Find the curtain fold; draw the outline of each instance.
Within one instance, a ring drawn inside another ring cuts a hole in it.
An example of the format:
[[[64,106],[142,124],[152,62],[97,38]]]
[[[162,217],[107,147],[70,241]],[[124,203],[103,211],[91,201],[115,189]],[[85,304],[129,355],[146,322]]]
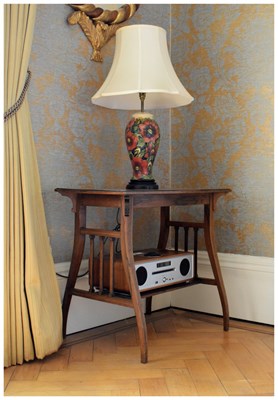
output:
[[[4,279],[4,366],[19,364],[37,358],[42,358],[58,350],[62,342],[62,317],[60,297],[48,235],[41,192],[41,187],[28,103],[26,97],[22,105],[15,115],[6,121],[4,125],[5,138],[4,143],[5,181],[4,212],[5,216]],[[5,26],[4,33],[4,110],[8,110],[18,99],[23,89],[27,73],[35,21],[36,5],[24,4],[5,4],[4,9]]]

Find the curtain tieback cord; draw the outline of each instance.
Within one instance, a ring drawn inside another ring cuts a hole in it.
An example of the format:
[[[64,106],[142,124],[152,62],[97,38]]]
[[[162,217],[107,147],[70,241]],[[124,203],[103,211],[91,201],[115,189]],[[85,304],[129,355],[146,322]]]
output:
[[[31,77],[31,72],[29,69],[27,72],[27,75],[23,89],[19,98],[13,106],[8,109],[9,110],[4,113],[4,122],[5,122],[15,114],[17,113],[17,112],[20,108],[23,102],[28,88],[30,83]]]

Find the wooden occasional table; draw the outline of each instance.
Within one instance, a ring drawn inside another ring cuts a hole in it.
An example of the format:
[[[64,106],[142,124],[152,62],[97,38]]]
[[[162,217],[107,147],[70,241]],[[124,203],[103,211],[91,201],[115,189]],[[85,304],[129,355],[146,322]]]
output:
[[[151,299],[153,295],[195,284],[207,284],[217,286],[223,313],[223,327],[226,332],[229,328],[229,316],[228,303],[216,249],[214,229],[214,214],[216,203],[219,197],[228,193],[231,189],[178,190],[99,190],[58,188],[54,190],[71,199],[73,206],[72,210],[75,214],[75,224],[73,249],[71,263],[63,300],[63,334],[66,335],[66,328],[68,313],[72,296],[73,295],[133,308],[135,313],[140,342],[141,362],[145,364],[148,360],[147,332],[144,311],[141,304],[141,299],[146,298],[146,306],[147,312],[151,312]],[[175,250],[178,251],[179,229],[183,227],[185,239],[184,251],[188,251],[188,229],[194,229],[194,276],[190,283],[183,282],[142,292],[139,291],[134,261],[133,246],[133,217],[136,208],[160,207],[160,231],[157,249],[166,250],[170,227],[174,227],[175,233]],[[120,231],[98,229],[86,226],[86,207],[112,207],[120,209]],[[100,258],[104,258],[104,238],[109,239],[110,263],[110,289],[108,293],[102,290],[103,268],[102,262],[99,272],[99,280],[100,290],[94,291],[93,254],[95,236],[100,238]],[[116,295],[113,290],[113,255],[114,243],[115,239],[120,239],[122,264],[129,287],[130,296],[125,297]],[[199,229],[203,229],[206,247],[212,268],[214,279],[199,277],[197,270],[197,234]],[[204,216],[202,222],[173,221],[170,216],[170,206],[187,206],[189,205],[204,205]],[[75,288],[76,281],[83,255],[86,236],[90,238],[91,255],[89,261],[89,290],[83,290]]]

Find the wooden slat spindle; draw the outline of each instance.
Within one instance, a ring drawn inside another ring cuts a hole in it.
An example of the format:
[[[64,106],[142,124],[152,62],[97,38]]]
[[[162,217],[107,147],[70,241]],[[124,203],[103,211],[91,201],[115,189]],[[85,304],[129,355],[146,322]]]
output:
[[[184,251],[187,252],[188,252],[188,237],[189,227],[184,227]]]
[[[179,241],[179,226],[175,226],[175,251],[178,251]]]
[[[194,278],[196,278],[198,277],[197,268],[197,263],[198,247],[198,228],[195,227],[194,230]]]
[[[109,260],[109,268],[110,272],[109,277],[109,296],[111,296],[111,298],[114,294],[114,240],[116,239],[112,238],[109,238],[109,251],[110,255]]]
[[[99,239],[99,292],[100,296],[103,292],[104,282],[104,237],[100,236]]]
[[[90,240],[90,247],[89,264],[89,285],[90,289],[88,289],[92,292],[94,291],[93,287],[94,287],[93,275],[94,269],[94,242],[95,236],[93,235],[91,235],[89,236]]]

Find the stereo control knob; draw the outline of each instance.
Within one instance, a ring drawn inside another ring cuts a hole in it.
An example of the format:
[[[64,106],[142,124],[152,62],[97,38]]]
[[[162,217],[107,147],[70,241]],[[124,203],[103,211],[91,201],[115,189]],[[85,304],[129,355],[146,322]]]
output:
[[[164,282],[167,280],[165,276],[162,280]]]
[[[186,258],[185,258],[181,261],[180,266],[180,272],[182,276],[186,276],[188,273],[190,269],[190,263],[188,259]]]
[[[147,278],[147,271],[145,267],[143,266],[139,266],[141,267],[137,268],[136,273],[137,277],[138,285],[141,286],[146,282]]]

